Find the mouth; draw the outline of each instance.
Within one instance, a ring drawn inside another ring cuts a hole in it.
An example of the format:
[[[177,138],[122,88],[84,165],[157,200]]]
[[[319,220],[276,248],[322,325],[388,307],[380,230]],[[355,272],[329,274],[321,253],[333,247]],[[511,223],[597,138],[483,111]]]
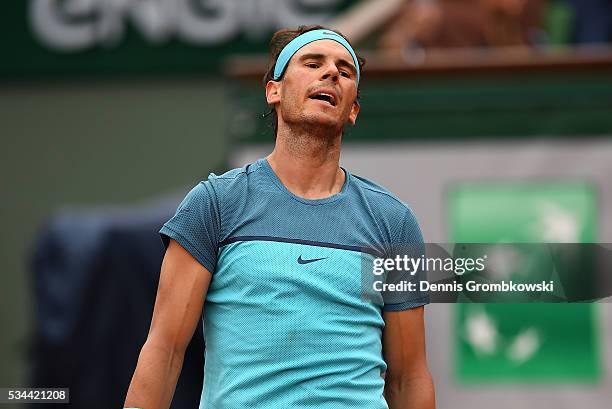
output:
[[[336,107],[336,100],[335,96],[329,93],[323,92],[318,92],[308,97],[311,99],[320,100],[326,102],[332,106]]]

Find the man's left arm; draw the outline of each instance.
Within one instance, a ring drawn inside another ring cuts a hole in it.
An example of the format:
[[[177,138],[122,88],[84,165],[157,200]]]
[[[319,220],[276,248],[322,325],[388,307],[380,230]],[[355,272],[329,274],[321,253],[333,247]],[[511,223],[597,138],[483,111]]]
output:
[[[383,333],[383,353],[387,366],[384,394],[390,409],[435,409],[435,395],[432,377],[428,368],[425,350],[424,306],[400,311],[384,311],[384,317],[385,325]]]

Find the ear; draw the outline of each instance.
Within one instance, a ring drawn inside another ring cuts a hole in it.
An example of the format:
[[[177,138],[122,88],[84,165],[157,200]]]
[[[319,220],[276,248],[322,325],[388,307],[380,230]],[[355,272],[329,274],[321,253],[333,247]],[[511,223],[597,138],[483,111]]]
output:
[[[351,125],[355,125],[357,117],[360,111],[360,104],[358,100],[357,99],[353,102],[349,116],[349,122]]]
[[[281,98],[280,91],[281,86],[281,82],[271,80],[267,82],[265,89],[267,104],[272,106],[280,102]]]

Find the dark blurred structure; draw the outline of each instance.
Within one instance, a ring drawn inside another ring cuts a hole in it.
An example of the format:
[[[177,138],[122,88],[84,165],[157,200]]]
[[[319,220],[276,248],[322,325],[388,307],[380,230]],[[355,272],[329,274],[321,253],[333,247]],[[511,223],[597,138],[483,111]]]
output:
[[[612,1],[608,0],[567,0],[574,10],[575,18],[573,37],[574,42],[579,43],[604,43],[612,41]]]
[[[35,307],[32,371],[29,384],[34,387],[70,387],[70,404],[61,404],[62,408],[80,408],[102,409],[122,407],[141,347],[146,339],[154,304],[163,252],[163,247],[157,231],[174,212],[183,194],[169,196],[143,206],[62,211],[49,221],[38,238],[33,259]],[[201,393],[203,374],[203,345],[202,326],[200,322],[186,353],[184,364],[171,408],[197,408]],[[36,408],[44,407],[37,403]]]

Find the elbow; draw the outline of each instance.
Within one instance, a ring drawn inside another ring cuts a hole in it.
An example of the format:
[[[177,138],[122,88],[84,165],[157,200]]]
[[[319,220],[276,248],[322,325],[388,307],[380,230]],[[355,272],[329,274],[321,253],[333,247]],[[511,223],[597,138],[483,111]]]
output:
[[[178,342],[174,342],[171,340],[163,339],[150,335],[147,339],[143,347],[143,350],[146,349],[154,354],[158,356],[164,356],[168,357],[172,361],[182,361],[183,357],[184,357],[187,346],[182,343]]]
[[[402,408],[407,407],[423,409],[435,409],[435,392],[432,377],[428,370],[424,370],[409,375],[391,376],[390,379],[385,379],[385,384],[384,395],[390,409]]]
[[[416,371],[395,374],[393,373],[388,373],[385,377],[385,389],[401,394],[416,389],[429,389],[433,390],[433,379],[431,374],[427,367],[426,367]]]

